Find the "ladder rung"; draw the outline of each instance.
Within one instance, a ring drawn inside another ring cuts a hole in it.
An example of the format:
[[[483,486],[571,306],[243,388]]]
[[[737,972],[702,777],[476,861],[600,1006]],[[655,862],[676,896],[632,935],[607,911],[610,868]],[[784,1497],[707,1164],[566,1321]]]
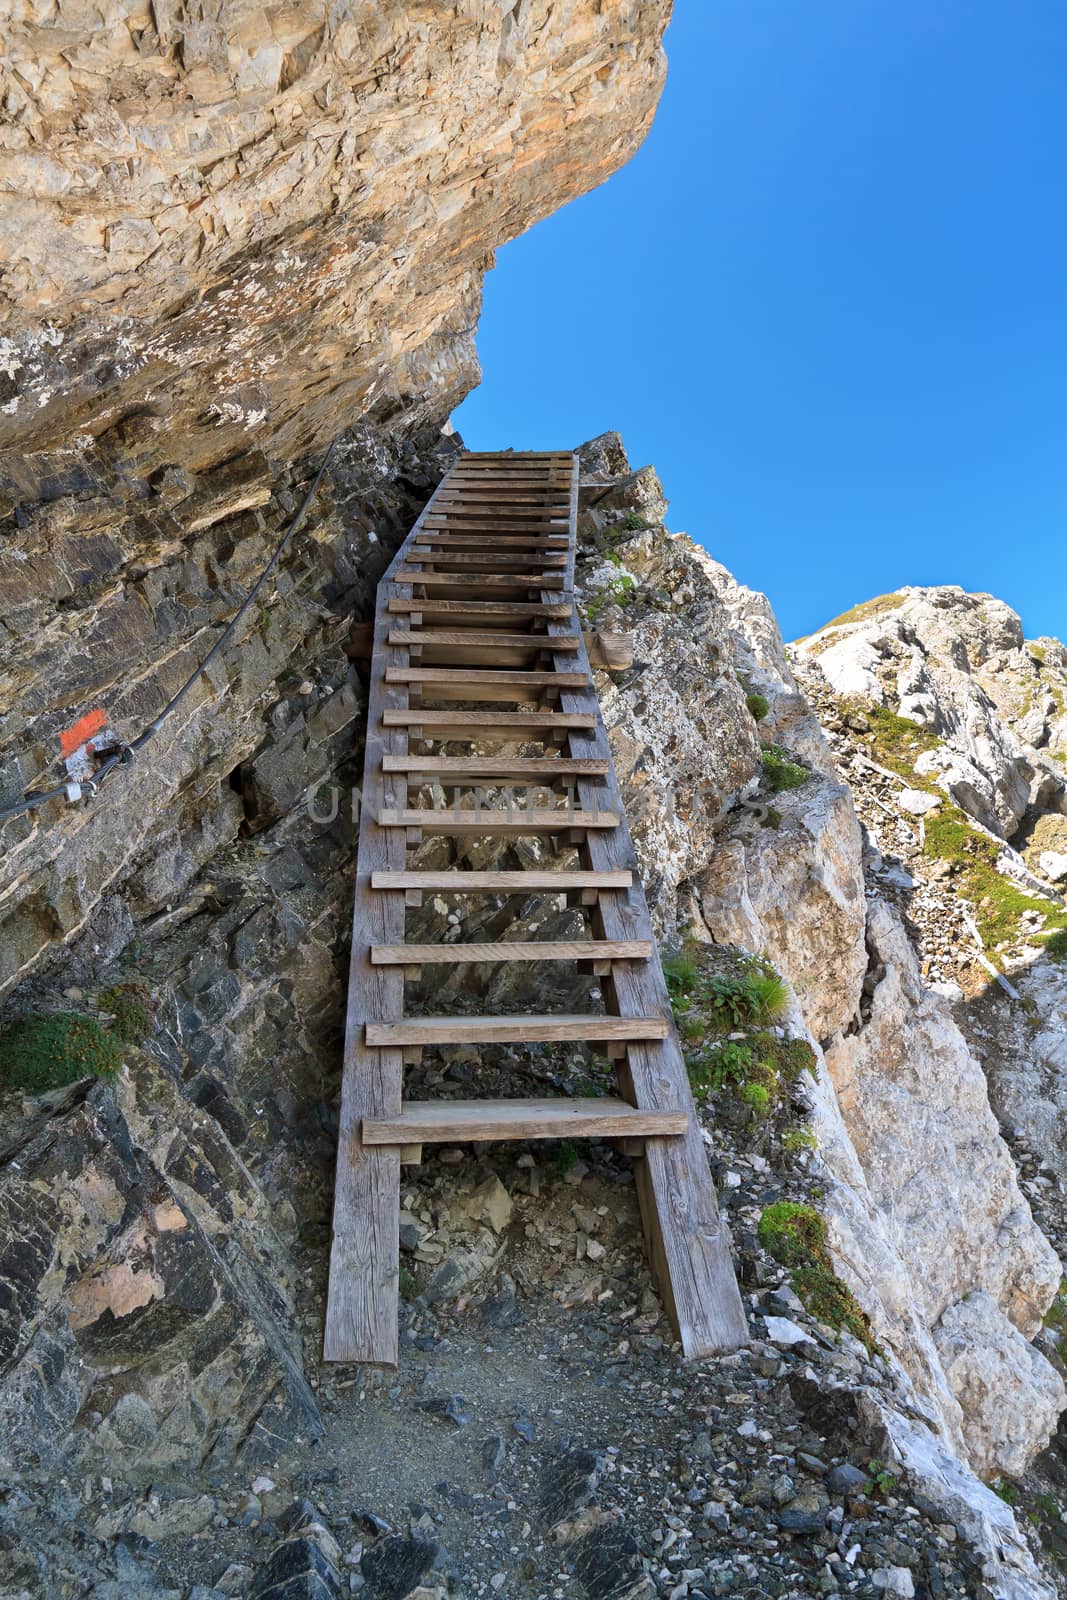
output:
[[[387,610],[391,613],[430,613],[454,619],[470,617],[472,621],[530,619],[568,620],[573,616],[573,604],[570,600],[555,602],[478,601],[437,599],[429,600],[393,596],[387,601]]]
[[[666,1018],[655,1016],[628,1018],[580,1015],[520,1015],[494,1017],[434,1016],[365,1024],[367,1045],[376,1047],[462,1043],[466,1044],[524,1042],[629,1041],[661,1040],[668,1036],[669,1026]]]
[[[430,550],[417,546],[408,550],[407,559],[425,567],[431,564],[436,567],[444,566],[475,570],[488,566],[508,573],[512,570],[522,571],[531,568],[557,569],[566,565],[568,559],[565,552],[551,552],[501,553],[490,547],[479,553],[472,551]]]
[[[391,727],[420,726],[433,729],[475,728],[474,738],[481,733],[505,730],[532,737],[541,731],[562,732],[593,729],[597,725],[594,713],[480,712],[428,709],[401,710],[387,709],[382,712],[382,725]],[[441,736],[462,737],[456,733]]]
[[[371,945],[371,964],[410,966],[494,963],[501,962],[647,960],[652,954],[652,942],[636,940],[624,941],[587,940],[583,941],[502,941],[494,943],[479,943]]]
[[[575,775],[600,776],[608,774],[609,766],[607,759],[589,758],[578,759],[545,757],[534,758],[425,756],[396,756],[387,754],[382,757],[382,771],[390,773],[465,778],[526,779],[538,777],[553,777]]]
[[[558,573],[531,574],[518,572],[514,574],[450,573],[424,572],[420,567],[400,566],[393,574],[392,582],[479,589],[484,588],[563,589],[564,577]]]
[[[515,807],[510,810],[470,809],[380,809],[377,816],[378,826],[419,829],[428,834],[445,835],[507,833],[518,835],[533,833],[557,833],[577,829],[615,829],[619,821],[617,814],[604,811]]]
[[[560,892],[574,890],[628,890],[632,884],[632,874],[628,871],[461,870],[408,870],[379,870],[371,873],[371,887],[376,890],[403,890],[438,891],[451,894],[498,892],[524,894],[537,891]]]
[[[574,1137],[670,1137],[685,1133],[690,1119],[685,1111],[640,1111],[622,1100],[607,1097],[584,1100],[551,1099],[407,1102],[401,1115],[391,1118],[364,1118],[361,1131],[364,1145],[423,1144],[495,1140],[552,1139]]]
[[[412,550],[427,545],[449,549],[488,549],[503,547],[507,549],[516,548],[535,550],[566,550],[570,543],[569,537],[560,535],[541,535],[459,534],[443,531],[439,532],[419,532],[412,541]]]
[[[570,653],[578,651],[578,639],[573,635],[554,636],[542,633],[518,633],[471,629],[440,630],[430,629],[390,629],[387,642],[391,645],[406,647],[424,645],[468,646],[486,649],[497,648],[539,650]]]
[[[455,698],[462,698],[463,688],[481,685],[526,688],[547,687],[580,689],[593,687],[587,673],[551,670],[514,670],[419,667],[411,668],[392,667],[385,670],[385,682],[400,684],[444,684],[456,690]]]

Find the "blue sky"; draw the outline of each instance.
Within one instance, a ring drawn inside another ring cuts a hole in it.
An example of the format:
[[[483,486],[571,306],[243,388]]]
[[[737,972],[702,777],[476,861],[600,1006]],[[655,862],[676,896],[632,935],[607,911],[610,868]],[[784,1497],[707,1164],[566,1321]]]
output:
[[[1028,636],[1067,632],[1067,8],[1058,0],[679,0],[668,36],[669,80],[652,132],[636,158],[610,181],[502,249],[488,281],[479,344],[485,380],[454,417],[471,448],[560,448],[617,427],[635,465],[656,464],[671,500],[670,527],[691,533],[743,581],[770,593],[787,637],[801,635],[860,600],[907,583],[954,583],[999,594],[1021,613]]]

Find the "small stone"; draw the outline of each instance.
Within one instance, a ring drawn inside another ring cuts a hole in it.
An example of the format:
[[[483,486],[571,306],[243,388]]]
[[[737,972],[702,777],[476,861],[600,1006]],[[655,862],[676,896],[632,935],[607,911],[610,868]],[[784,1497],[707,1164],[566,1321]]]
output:
[[[768,1337],[773,1343],[787,1347],[804,1342],[812,1342],[809,1333],[789,1318],[766,1315],[765,1320]]]
[[[470,1420],[470,1414],[465,1410],[466,1403],[462,1396],[452,1394],[431,1397],[419,1403],[419,1409],[430,1415],[440,1417],[449,1421],[458,1427],[466,1425]]]
[[[483,1442],[480,1453],[482,1464],[486,1471],[495,1476],[499,1471],[504,1462],[506,1455],[506,1447],[503,1439],[498,1436],[491,1436]]]
[[[875,1570],[872,1576],[872,1582],[875,1587],[883,1590],[885,1595],[896,1600],[912,1600],[915,1594],[914,1580],[909,1569],[901,1566],[890,1566]]]
[[[869,1476],[851,1464],[846,1462],[830,1469],[826,1476],[826,1483],[829,1490],[834,1493],[851,1494],[861,1493],[870,1488],[871,1480]]]
[[[940,807],[941,798],[927,791],[908,788],[901,791],[896,797],[898,806],[908,814],[921,817]]]

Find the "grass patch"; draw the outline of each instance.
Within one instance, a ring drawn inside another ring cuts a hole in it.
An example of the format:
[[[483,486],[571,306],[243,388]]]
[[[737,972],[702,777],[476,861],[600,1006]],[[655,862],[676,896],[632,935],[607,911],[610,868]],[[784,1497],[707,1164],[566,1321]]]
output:
[[[762,749],[763,780],[765,787],[773,793],[781,793],[799,788],[810,779],[811,773],[808,768],[792,760],[780,746],[773,744],[765,744]]]
[[[1046,919],[1042,931],[1026,935],[1027,939],[1044,944],[1048,953],[1058,959],[1067,958],[1067,908],[1027,892],[998,870],[999,843],[973,828],[962,810],[953,806],[943,806],[941,812],[925,819],[925,855],[954,862],[958,869],[958,890],[974,905],[976,922],[987,947],[993,950],[1021,939],[1023,913],[1040,911]]]
[[[153,1012],[147,990],[137,984],[126,984],[107,989],[98,995],[98,1003],[112,1018],[111,1035],[124,1043],[140,1043],[151,1034],[153,1026]]]
[[[845,626],[896,610],[905,604],[905,596],[895,592],[872,598],[855,606],[831,620],[817,631],[822,632],[828,628]]]
[[[779,1201],[765,1208],[759,1220],[757,1231],[760,1242],[776,1260],[792,1269],[791,1284],[806,1309],[821,1322],[837,1330],[846,1329],[861,1341],[872,1354],[877,1350],[868,1318],[849,1289],[833,1270],[827,1242],[826,1220],[811,1206],[789,1201]]]
[[[766,960],[736,952],[702,952],[694,944],[664,956],[663,967],[679,1032],[687,1046],[686,1065],[696,1099],[706,1101],[710,1095],[722,1096],[718,1110],[725,1116],[740,1114],[741,1121],[764,1123],[790,1102],[789,1090],[805,1070],[814,1072],[816,1056],[805,1039],[786,1039],[768,1027],[785,1013],[789,998],[788,986]]]
[[[114,1077],[123,1059],[122,1042],[93,1019],[76,1013],[59,1012],[26,1017],[9,1024],[0,1035],[0,1079],[9,1087],[35,1096],[90,1076]]]
[[[915,785],[914,762],[921,753],[938,749],[941,742],[935,734],[886,707],[875,704],[846,704],[846,718],[851,728],[860,734],[870,757]]]
[[[755,691],[751,691],[746,696],[746,705],[757,724],[767,717],[770,708],[769,703],[765,696]]]

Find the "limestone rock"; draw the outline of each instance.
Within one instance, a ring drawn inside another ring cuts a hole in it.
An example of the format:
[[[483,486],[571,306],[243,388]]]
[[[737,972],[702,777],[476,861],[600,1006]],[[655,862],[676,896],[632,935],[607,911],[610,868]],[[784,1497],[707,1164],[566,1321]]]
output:
[[[940,1359],[963,1410],[965,1438],[971,1461],[983,1477],[1000,1473],[1021,1477],[1032,1458],[1034,1437],[1050,1436],[1067,1401],[1067,1390],[1057,1372],[1007,1320],[991,1294],[975,1291],[947,1308],[934,1331]]]
[[[1011,717],[1005,685],[1011,677],[1033,681],[1043,671],[1058,672],[1059,668],[1041,668],[1024,642],[1019,618],[1008,606],[988,595],[972,595],[956,587],[908,588],[864,605],[796,644],[798,661],[815,661],[836,694],[889,706],[941,738],[943,751],[938,781],[955,802],[984,825],[1011,838],[1029,805],[1036,770],[1027,752],[1035,743],[1017,700]],[[1038,765],[1052,770],[1047,755],[1038,755]]]
[[[335,14],[320,2],[268,17],[242,0],[223,0],[204,24],[175,9],[131,19],[115,4],[98,14],[65,7],[61,25],[30,10],[6,31],[7,122],[0,149],[6,199],[0,243],[6,262],[0,447],[27,451],[18,486],[60,457],[68,477],[111,446],[100,437],[121,430],[141,472],[220,466],[252,446],[291,460],[336,432],[338,424],[421,394],[443,418],[478,376],[473,340],[482,280],[494,248],[607,176],[638,147],[664,81],[660,38],[670,13],[666,0],[605,8],[584,0],[561,16],[549,0],[507,11],[478,1],[459,11],[391,3]]]

